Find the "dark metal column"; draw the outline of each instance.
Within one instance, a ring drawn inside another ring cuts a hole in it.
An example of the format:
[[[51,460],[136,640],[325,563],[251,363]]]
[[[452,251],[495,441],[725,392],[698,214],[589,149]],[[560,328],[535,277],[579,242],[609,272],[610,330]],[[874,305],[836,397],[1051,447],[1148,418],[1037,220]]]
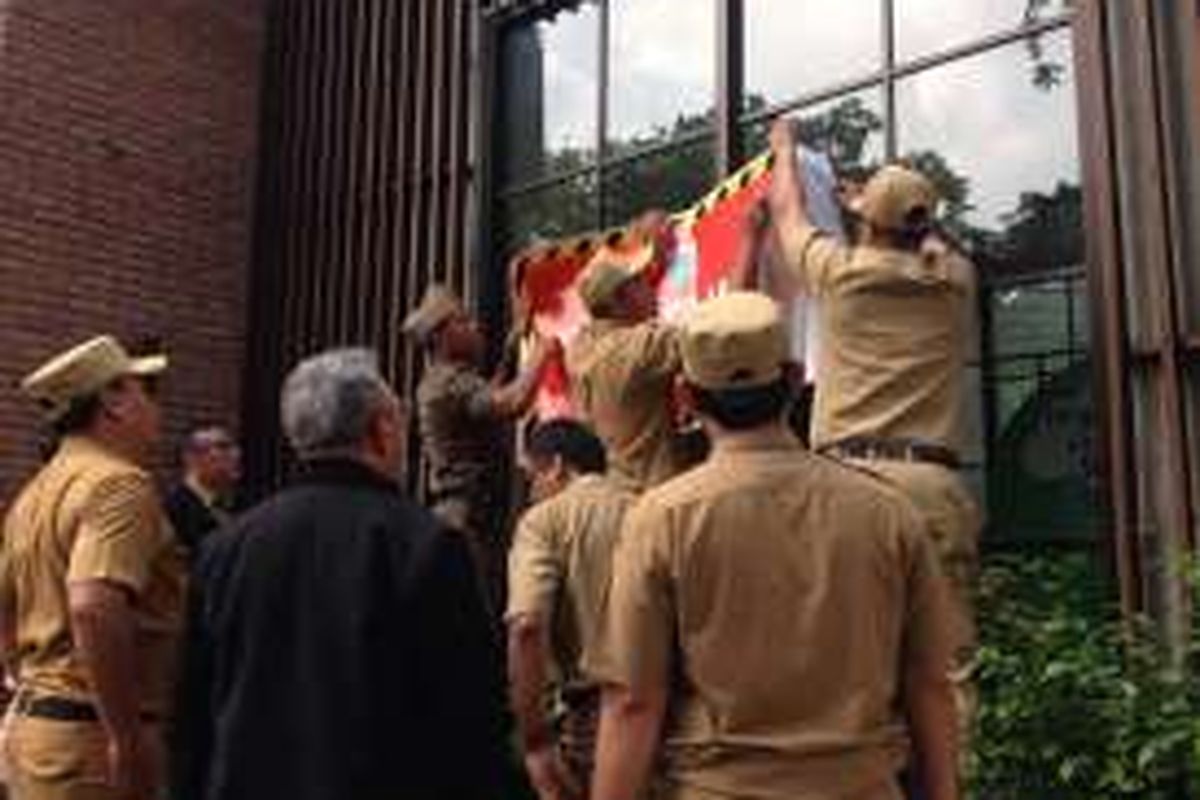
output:
[[[717,7],[717,33],[716,128],[716,161],[718,174],[722,176],[730,174],[744,160],[738,122],[743,109],[744,75],[744,21],[743,0],[715,0]]]

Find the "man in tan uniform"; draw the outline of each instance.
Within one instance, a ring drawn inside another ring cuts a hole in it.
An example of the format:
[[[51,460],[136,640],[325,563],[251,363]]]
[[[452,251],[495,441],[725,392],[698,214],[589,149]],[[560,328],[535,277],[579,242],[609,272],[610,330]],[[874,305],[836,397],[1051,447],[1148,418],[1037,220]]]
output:
[[[839,798],[894,800],[900,796],[896,777],[911,742],[913,760],[926,779],[930,800],[956,799],[954,706],[947,673],[951,657],[944,585],[933,548],[908,500],[883,483],[802,448],[785,426],[787,342],[778,307],[763,294],[738,292],[701,304],[683,325],[681,345],[685,390],[714,444],[706,463],[644,495],[628,512],[614,558],[608,626],[595,669],[605,682],[592,800],[625,800],[639,796],[653,772],[655,798]]]
[[[625,510],[635,497],[632,485],[619,477],[605,475],[605,452],[599,440],[579,422],[557,419],[537,426],[527,441],[526,462],[535,503],[520,520],[510,555],[508,612],[509,645],[508,658],[514,710],[524,748],[526,768],[541,800],[564,800],[584,794],[590,781],[599,708],[599,687],[582,663],[602,631],[610,575],[611,555]],[[555,715],[547,714],[545,702],[551,682],[553,674]]]
[[[652,486],[680,472],[686,464],[676,435],[672,410],[672,388],[679,364],[676,331],[657,320],[657,297],[644,271],[653,257],[653,249],[648,245],[631,255],[604,248],[594,257],[579,279],[578,291],[592,319],[575,337],[568,349],[566,362],[575,406],[606,445],[612,470],[644,487]]]
[[[61,441],[52,458],[21,491],[5,520],[0,559],[0,636],[18,687],[7,745],[12,789],[21,800],[144,800],[158,796],[163,784],[163,733],[175,676],[175,653],[181,626],[184,578],[183,557],[163,513],[150,475],[144,466],[160,436],[160,412],[154,396],[154,379],[167,366],[164,355],[132,359],[112,337],[98,337],[52,359],[22,381],[22,389],[39,403]]]
[[[489,605],[498,616],[502,607],[506,547],[502,537],[503,517],[496,484],[500,454],[505,450],[504,423],[524,415],[533,401],[543,365],[553,356],[557,341],[537,340],[529,366],[506,385],[493,385],[479,371],[485,343],[476,322],[468,315],[458,297],[444,286],[430,286],[419,307],[406,318],[402,329],[426,352],[425,372],[417,388],[418,422],[423,451],[429,466],[428,501],[432,511],[451,527],[464,534]]]
[[[901,488],[921,511],[954,590],[958,651],[964,661],[974,642],[970,599],[981,515],[958,470],[964,441],[965,377],[976,305],[973,267],[930,235],[938,198],[934,186],[920,174],[900,166],[884,166],[868,181],[851,205],[860,227],[856,246],[846,246],[816,229],[807,217],[790,124],[779,122],[771,133],[776,162],[770,207],[790,271],[821,309],[820,346],[811,434],[812,447],[836,457],[859,461]]]

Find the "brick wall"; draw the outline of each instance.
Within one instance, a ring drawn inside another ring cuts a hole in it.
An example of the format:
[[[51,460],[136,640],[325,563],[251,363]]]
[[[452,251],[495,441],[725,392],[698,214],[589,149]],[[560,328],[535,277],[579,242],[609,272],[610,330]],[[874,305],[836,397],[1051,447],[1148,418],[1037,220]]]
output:
[[[254,183],[262,0],[6,0],[0,3],[0,509],[36,464],[40,437],[35,415],[15,387],[22,374],[54,351],[99,332],[112,332],[128,342],[151,337],[163,342],[174,362],[163,392],[171,441],[187,423],[200,420],[237,422]]]

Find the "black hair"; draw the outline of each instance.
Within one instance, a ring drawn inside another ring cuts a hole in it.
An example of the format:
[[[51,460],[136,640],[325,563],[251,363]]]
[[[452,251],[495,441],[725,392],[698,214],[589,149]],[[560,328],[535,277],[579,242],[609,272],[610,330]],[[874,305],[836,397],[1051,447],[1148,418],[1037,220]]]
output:
[[[762,426],[780,419],[787,407],[790,397],[789,387],[786,378],[782,376],[768,384],[744,388],[706,389],[689,383],[698,410],[702,415],[712,418],[724,428],[736,431],[746,430]]]
[[[891,247],[895,249],[910,252],[918,252],[926,238],[931,234],[933,229],[928,217],[922,208],[913,210],[922,213],[906,223],[904,227],[896,230],[877,230],[877,235]]]
[[[844,227],[849,230],[869,228],[872,236],[875,240],[892,249],[910,252],[918,252],[927,237],[936,232],[935,224],[930,215],[928,209],[923,206],[918,206],[909,212],[900,228],[892,229],[878,226],[848,207],[843,207],[842,212]],[[856,234],[854,238],[861,241],[861,234]]]
[[[201,434],[213,431],[220,431],[228,435],[228,432],[224,426],[215,422],[204,422],[187,426],[185,435],[178,442],[176,450],[176,457],[182,462],[189,456],[203,452],[213,445],[209,442],[200,442],[199,438]]]
[[[528,433],[525,445],[529,456],[536,461],[547,462],[558,456],[571,468],[580,473],[603,473],[607,466],[606,452],[602,443],[588,427],[577,421],[565,419],[556,419],[535,425]]]
[[[51,423],[51,430],[53,435],[58,438],[82,432],[91,427],[102,411],[103,405],[100,392],[72,399],[66,411]]]
[[[102,413],[103,405],[100,394],[96,393],[72,399],[66,411],[50,423],[41,437],[38,446],[40,458],[44,462],[49,461],[59,449],[65,437],[87,431]]]

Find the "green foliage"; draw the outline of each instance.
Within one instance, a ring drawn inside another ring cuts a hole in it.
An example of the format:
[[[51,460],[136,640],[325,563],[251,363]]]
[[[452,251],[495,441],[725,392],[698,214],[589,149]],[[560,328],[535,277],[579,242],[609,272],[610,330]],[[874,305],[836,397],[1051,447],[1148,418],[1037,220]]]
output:
[[[1190,711],[1200,699],[1196,677],[1187,669],[1172,669],[1156,630],[1147,620],[1121,621],[1105,579],[1087,556],[1000,557],[988,566],[981,581],[979,604],[982,637],[975,670],[980,699],[970,765],[974,796],[982,800],[1160,800],[1186,796],[1184,774],[1200,787],[1200,725]]]
[[[809,109],[794,117],[799,130],[799,139],[809,146],[826,152],[842,177],[865,178],[879,165],[867,159],[868,145],[872,138],[881,134],[884,126],[882,117],[864,102],[860,96],[852,96],[830,104],[823,104],[814,109]],[[748,127],[743,133],[742,148],[747,156],[753,156],[768,149],[769,122],[762,122]],[[748,110],[757,111],[766,107],[766,100],[760,96],[750,96],[747,104]]]

